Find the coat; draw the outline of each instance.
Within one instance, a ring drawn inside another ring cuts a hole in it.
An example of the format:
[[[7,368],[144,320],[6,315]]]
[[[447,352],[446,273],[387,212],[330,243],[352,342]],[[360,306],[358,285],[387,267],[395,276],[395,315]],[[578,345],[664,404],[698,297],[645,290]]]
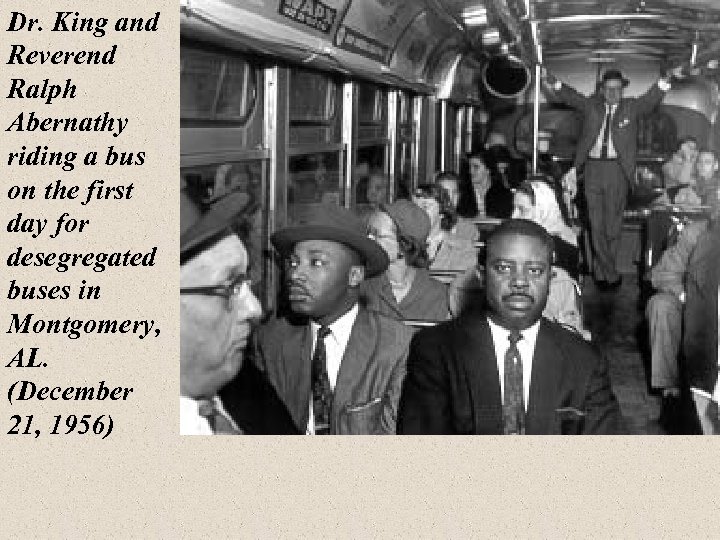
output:
[[[391,285],[385,273],[362,282],[360,295],[370,310],[376,311],[396,320],[413,320],[442,321],[447,319],[449,315],[449,309],[448,290],[446,285],[432,278],[425,269],[418,268],[415,277],[405,297],[398,303],[393,293]]]
[[[635,177],[635,168],[637,149],[638,120],[640,116],[651,112],[662,100],[664,93],[655,83],[645,94],[636,98],[623,98],[619,103],[612,118],[611,127],[611,134],[614,147],[621,167],[628,181],[633,181]],[[576,149],[573,167],[578,169],[585,164],[591,150],[597,140],[603,125],[606,113],[604,97],[597,93],[589,97],[585,97],[569,86],[562,84],[560,90],[556,92],[556,96],[566,104],[582,112],[583,116],[583,125]]]
[[[285,318],[274,318],[260,327],[255,335],[252,352],[235,381],[222,391],[223,403],[239,427],[247,434],[305,434],[308,425],[311,394],[311,364],[312,332],[308,321]],[[398,403],[402,382],[405,374],[408,349],[412,331],[402,323],[360,307],[340,367],[333,397],[330,434],[395,434]]]
[[[718,377],[718,287],[720,280],[720,229],[717,224],[699,237],[689,260],[685,277],[686,302],[684,312],[684,325],[683,350],[689,384],[712,394]]]
[[[503,423],[500,381],[490,327],[484,314],[472,314],[417,333],[412,341],[408,363],[408,373],[403,387],[398,424],[398,434],[503,434]],[[534,352],[526,421],[526,434],[612,434],[624,431],[619,406],[610,386],[607,362],[593,347],[576,334],[542,318]]]

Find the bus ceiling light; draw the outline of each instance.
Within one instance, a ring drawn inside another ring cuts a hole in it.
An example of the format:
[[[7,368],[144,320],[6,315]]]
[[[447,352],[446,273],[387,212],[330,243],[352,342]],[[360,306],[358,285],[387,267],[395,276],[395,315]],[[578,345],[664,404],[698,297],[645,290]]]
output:
[[[482,26],[487,25],[488,21],[487,16],[487,7],[480,5],[465,8],[461,13],[461,16],[464,23],[467,27],[478,26]]]

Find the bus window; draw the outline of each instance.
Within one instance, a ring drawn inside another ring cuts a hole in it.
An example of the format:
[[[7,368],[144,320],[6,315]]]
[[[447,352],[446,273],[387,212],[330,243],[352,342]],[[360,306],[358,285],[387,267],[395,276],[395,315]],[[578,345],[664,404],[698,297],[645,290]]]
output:
[[[338,87],[335,83],[324,74],[297,69],[293,69],[291,73],[290,98],[290,124],[296,124],[305,122],[314,123],[327,123],[335,117]]]
[[[246,62],[239,58],[185,48],[181,48],[181,117],[185,120],[196,120],[205,121],[219,120],[245,124],[254,109],[256,95],[256,83],[254,69]]]
[[[340,153],[336,151],[328,152],[292,156],[289,160],[289,178],[287,198],[288,204],[288,217],[290,223],[295,222],[308,212],[312,212],[318,203],[342,204],[343,197]]]
[[[267,233],[262,209],[265,199],[263,178],[268,163],[263,160],[249,160],[228,162],[194,167],[181,168],[181,187],[190,193],[193,198],[200,201],[209,207],[218,202],[231,192],[239,191],[248,195],[249,199],[248,209],[249,213],[244,216],[250,226],[245,245],[250,258],[250,273],[253,291],[260,300],[267,306],[266,285],[270,261],[265,260],[263,253],[263,239]]]
[[[367,83],[358,83],[358,120],[359,128],[358,137],[359,141],[387,137],[387,92],[377,86]]]

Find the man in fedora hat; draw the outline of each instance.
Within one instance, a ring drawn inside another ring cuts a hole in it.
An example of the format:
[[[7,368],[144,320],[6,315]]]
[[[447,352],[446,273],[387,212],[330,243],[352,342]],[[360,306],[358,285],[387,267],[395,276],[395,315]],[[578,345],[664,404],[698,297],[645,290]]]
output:
[[[319,205],[317,211],[300,223],[274,233],[270,239],[285,261],[285,294],[290,313],[277,315],[259,328],[255,339],[252,359],[231,386],[225,390],[231,413],[246,433],[265,434],[395,434],[397,409],[411,333],[402,323],[368,310],[358,302],[359,286],[364,279],[383,273],[389,264],[385,250],[367,236],[362,221],[349,210],[335,205]]]
[[[670,87],[669,79],[661,78],[644,94],[636,98],[623,98],[623,92],[629,82],[618,69],[609,69],[603,74],[598,92],[589,97],[585,97],[544,70],[543,75],[544,83],[561,101],[583,113],[583,127],[577,144],[573,166],[564,177],[565,188],[574,196],[577,190],[577,171],[584,166],[584,192],[587,204],[593,250],[593,274],[599,288],[612,290],[619,287],[621,279],[616,267],[616,260],[628,191],[634,182],[637,144],[638,118],[656,107]],[[672,73],[680,77],[680,70],[676,69]]]
[[[183,189],[181,197],[180,339],[180,432],[185,435],[236,434],[240,433],[225,411],[218,396],[219,390],[236,375],[241,366],[251,327],[251,321],[262,314],[259,302],[250,289],[248,275],[248,255],[238,226],[250,200],[245,193],[234,192],[204,209]]]

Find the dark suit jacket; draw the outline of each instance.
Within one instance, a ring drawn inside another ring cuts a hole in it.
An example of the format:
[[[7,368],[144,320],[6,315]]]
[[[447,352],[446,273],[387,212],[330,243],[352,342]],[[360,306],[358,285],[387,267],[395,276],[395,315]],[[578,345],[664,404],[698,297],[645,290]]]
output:
[[[311,393],[311,362],[312,332],[307,320],[296,321],[286,318],[274,318],[259,328],[255,336],[253,350],[235,381],[222,391],[222,400],[240,428],[249,434],[305,434],[308,422]],[[412,331],[402,323],[360,307],[341,364],[334,392],[330,431],[334,434],[395,434],[398,404]]]
[[[484,314],[478,313],[418,332],[413,339],[408,360],[408,373],[403,387],[398,424],[398,434],[503,434],[501,389],[490,327]],[[534,353],[526,421],[526,434],[611,434],[624,432],[619,406],[611,389],[606,362],[596,350],[577,335],[543,318],[539,329]]]
[[[720,279],[720,226],[716,224],[711,228],[704,232],[698,239],[688,263],[685,280],[686,301],[684,312],[684,334],[683,349],[689,384],[712,393],[718,377],[718,283]]]
[[[651,111],[661,102],[664,93],[655,83],[645,94],[636,98],[623,98],[619,103],[612,118],[611,129],[612,140],[620,164],[628,181],[634,180],[637,145],[638,117]],[[561,89],[555,93],[560,100],[583,113],[583,126],[576,148],[574,166],[579,169],[585,162],[601,131],[606,112],[604,98],[598,92],[589,97],[585,97],[572,88],[563,83]]]

